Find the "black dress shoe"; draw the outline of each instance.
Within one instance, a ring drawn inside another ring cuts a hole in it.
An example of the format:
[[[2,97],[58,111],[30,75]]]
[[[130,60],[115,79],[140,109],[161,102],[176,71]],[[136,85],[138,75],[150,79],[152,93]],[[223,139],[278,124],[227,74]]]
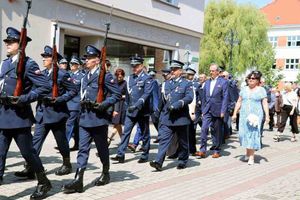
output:
[[[186,167],[186,165],[181,163],[179,165],[178,163],[177,169],[179,170],[187,168]]]
[[[31,166],[26,163],[25,162],[24,167],[26,168],[21,171],[15,172],[14,174],[16,177],[30,179],[35,179],[35,174]]]
[[[66,175],[72,173],[72,166],[70,162],[70,158],[63,158],[63,165],[54,173],[59,176]]]
[[[162,165],[155,161],[150,161],[150,166],[154,168],[158,171],[162,171]]]
[[[120,163],[124,163],[125,161],[125,157],[124,156],[120,157],[121,156],[114,156],[116,157],[111,157],[111,160],[116,161],[118,161]]]
[[[96,179],[95,184],[95,186],[102,186],[108,184],[110,181],[110,177],[109,173],[102,173],[100,177]]]
[[[148,159],[140,158],[138,161],[138,163],[144,163],[148,162]]]
[[[45,172],[38,172],[40,173],[36,173],[36,175],[38,180],[38,184],[35,191],[34,192],[30,197],[30,200],[39,200],[43,199],[47,196],[47,192],[51,190],[52,186],[50,182],[47,177],[46,178]]]
[[[66,184],[62,186],[62,191],[67,194],[72,193],[78,192],[79,193],[83,192],[83,177],[85,169],[86,168],[80,168],[76,170],[75,178],[73,180]]]

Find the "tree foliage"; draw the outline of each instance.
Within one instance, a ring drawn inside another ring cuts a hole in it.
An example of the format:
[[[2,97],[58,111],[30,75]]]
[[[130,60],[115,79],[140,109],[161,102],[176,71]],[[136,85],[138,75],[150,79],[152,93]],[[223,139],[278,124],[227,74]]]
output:
[[[229,40],[231,30],[234,34],[233,38],[236,42],[232,49],[232,73],[236,75],[242,74],[244,72],[249,68],[255,68],[262,71],[263,74],[268,73],[268,74],[273,73],[271,77],[275,76],[276,72],[271,70],[271,68],[274,62],[274,52],[271,45],[268,40],[267,33],[269,26],[266,17],[255,7],[251,5],[238,5],[232,0],[224,0],[220,1],[212,0],[205,9],[204,37],[201,42],[200,61],[200,72],[208,73],[209,68],[209,64],[214,62],[222,66],[227,70],[230,70],[230,44]],[[265,77],[266,81],[270,81]]]

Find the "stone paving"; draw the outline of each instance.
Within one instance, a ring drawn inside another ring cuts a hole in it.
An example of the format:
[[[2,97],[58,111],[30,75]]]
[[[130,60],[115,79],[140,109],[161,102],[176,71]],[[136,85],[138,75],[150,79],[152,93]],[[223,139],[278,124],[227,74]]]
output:
[[[204,159],[197,159],[191,156],[187,168],[183,170],[176,170],[177,160],[166,159],[162,172],[157,172],[146,163],[142,164],[137,163],[141,152],[134,153],[128,152],[126,155],[126,162],[123,164],[115,164],[111,161],[111,183],[105,186],[95,187],[92,182],[101,174],[100,160],[95,156],[96,150],[94,144],[90,154],[89,164],[84,177],[85,190],[83,193],[69,194],[63,194],[61,191],[62,184],[67,182],[74,177],[74,173],[66,176],[59,177],[54,174],[55,169],[60,166],[62,162],[60,155],[54,148],[56,146],[54,138],[52,134],[48,135],[41,154],[41,158],[48,175],[51,180],[53,187],[47,199],[52,200],[78,200],[82,199],[87,200],[103,199],[108,200],[121,200],[130,199],[134,200],[145,199],[158,200],[162,199],[183,200],[191,199],[212,200],[224,199],[235,200],[245,199],[262,200],[278,200],[284,199],[295,200],[300,199],[300,141],[292,143],[290,140],[289,128],[286,128],[285,136],[282,142],[274,143],[272,139],[275,132],[265,131],[263,139],[264,148],[257,152],[254,166],[249,166],[241,160],[245,150],[239,146],[238,138],[237,134],[232,135],[223,148],[222,155],[219,159],[213,159],[210,156]],[[0,200],[11,199],[29,199],[30,194],[35,190],[36,181],[23,181],[16,178],[13,174],[14,172],[22,169],[23,159],[13,141],[7,159],[4,184],[0,186]],[[111,156],[115,155],[119,139],[116,135],[116,140],[112,143],[110,151]],[[154,159],[157,151],[157,144],[151,143],[150,159]],[[75,173],[77,152],[72,152],[71,155],[74,171]],[[151,132],[155,135],[157,134],[151,124]]]

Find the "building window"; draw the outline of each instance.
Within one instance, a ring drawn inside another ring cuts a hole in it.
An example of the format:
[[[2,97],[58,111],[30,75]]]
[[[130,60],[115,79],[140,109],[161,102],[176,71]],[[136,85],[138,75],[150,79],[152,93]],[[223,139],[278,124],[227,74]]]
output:
[[[273,65],[272,64],[272,69],[276,69],[277,65],[276,64],[276,60],[275,58]]]
[[[178,6],[178,1],[180,0],[158,0],[162,2],[163,2],[174,5],[174,6]]]
[[[270,36],[272,37],[269,37],[269,42],[271,43],[272,47],[277,47],[277,40],[278,38],[274,36]]]
[[[80,38],[75,36],[65,35],[64,46],[64,55],[66,58],[69,62],[72,56],[76,56],[79,57],[80,45]]]
[[[295,46],[300,47],[300,36],[288,36],[287,45],[287,46],[292,47],[297,47]]]
[[[299,68],[299,59],[286,59],[285,66],[286,69],[294,70]]]

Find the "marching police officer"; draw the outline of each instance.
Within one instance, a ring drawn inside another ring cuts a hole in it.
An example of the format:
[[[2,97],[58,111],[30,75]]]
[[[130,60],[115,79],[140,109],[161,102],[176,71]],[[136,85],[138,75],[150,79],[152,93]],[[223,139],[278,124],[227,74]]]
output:
[[[170,65],[172,77],[171,80],[167,80],[162,87],[163,107],[160,116],[159,141],[158,152],[155,161],[150,161],[150,166],[154,168],[159,171],[161,171],[163,162],[168,148],[170,144],[173,137],[173,134],[177,134],[179,141],[179,163],[176,169],[184,169],[188,160],[189,155],[188,134],[188,126],[191,122],[189,114],[189,109],[188,104],[192,103],[193,97],[192,83],[181,77],[184,63],[176,60],[172,60]]]
[[[35,117],[36,121],[35,130],[33,138],[33,145],[39,156],[44,142],[50,130],[53,132],[56,141],[58,146],[59,151],[63,158],[63,165],[54,173],[59,176],[68,174],[72,172],[72,166],[70,162],[70,152],[68,142],[66,136],[66,121],[69,117],[69,113],[66,102],[76,96],[79,90],[78,86],[75,85],[71,80],[69,73],[67,71],[59,69],[58,74],[57,82],[59,94],[58,98],[52,99],[52,91],[49,92],[45,98],[38,100]],[[49,46],[45,46],[44,51],[41,55],[43,58],[43,64],[46,69],[41,72],[45,75],[48,82],[53,83],[52,77],[53,70],[52,66],[53,62],[52,57],[52,48]],[[24,171],[16,172],[15,175],[19,177],[27,177],[32,178],[32,167],[33,167],[31,163],[26,163]]]
[[[27,56],[25,62],[25,70],[23,82],[24,83],[22,95],[14,98],[8,98],[13,95],[17,80],[16,77],[16,68],[18,61],[18,52],[19,48],[20,32],[12,27],[8,27],[6,31],[8,37],[4,40],[9,58],[5,59],[0,65],[0,92],[1,96],[0,101],[0,178],[0,186],[1,184],[4,171],[6,156],[8,150],[12,139],[14,139],[24,159],[32,165],[32,172],[35,173],[38,180],[38,185],[35,191],[31,196],[30,199],[40,199],[46,196],[46,194],[52,187],[50,182],[47,178],[40,159],[35,149],[33,148],[31,131],[31,127],[34,121],[33,113],[31,108],[30,103],[35,101],[39,98],[47,95],[51,88],[45,76],[41,72],[37,63]],[[27,43],[32,40],[27,36]]]
[[[79,127],[80,107],[80,93],[79,93],[73,98],[67,102],[68,109],[70,113],[70,115],[66,123],[66,135],[69,142],[73,134],[74,140],[74,146],[69,150],[74,151],[78,150],[79,146]],[[80,88],[82,78],[86,75],[80,71],[79,68],[81,62],[79,58],[75,56],[74,55],[71,59],[70,64],[70,72],[69,72],[71,80],[74,83]]]
[[[64,70],[68,70],[68,62],[66,58],[61,58],[59,61],[59,68]]]
[[[126,101],[128,108],[126,114],[124,131],[122,135],[120,145],[119,144],[117,155],[111,159],[119,162],[120,163],[124,163],[125,157],[125,152],[129,142],[131,132],[135,124],[138,123],[141,130],[141,136],[143,139],[143,152],[140,159],[139,158],[138,163],[143,163],[148,161],[148,157],[150,146],[149,123],[150,108],[149,102],[149,98],[152,93],[152,78],[144,72],[143,67],[144,69],[143,63],[144,59],[137,55],[130,58],[133,72],[128,78],[127,84],[127,88]]]
[[[103,166],[101,176],[95,181],[95,185],[98,186],[108,184],[110,180],[109,169],[109,163],[108,134],[108,127],[110,119],[112,115],[112,106],[121,99],[121,93],[116,82],[113,81],[111,73],[105,73],[104,93],[105,99],[102,103],[95,103],[97,98],[98,88],[98,80],[101,69],[99,68],[101,52],[95,46],[88,45],[86,48],[86,66],[89,72],[82,80],[81,89],[81,103],[80,128],[80,140],[79,149],[77,157],[77,169],[75,179],[64,185],[62,190],[66,193],[81,192],[83,191],[83,176],[87,165],[92,139],[94,140],[101,161]]]

